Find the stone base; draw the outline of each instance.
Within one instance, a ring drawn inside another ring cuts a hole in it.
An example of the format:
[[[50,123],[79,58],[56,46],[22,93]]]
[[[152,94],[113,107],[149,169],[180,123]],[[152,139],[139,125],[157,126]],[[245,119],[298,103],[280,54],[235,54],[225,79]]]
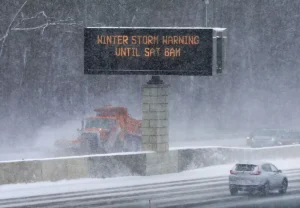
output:
[[[168,91],[167,90],[168,86],[161,83],[155,84],[156,82],[150,80],[147,85],[143,85],[143,103],[142,108],[143,112],[142,123],[142,151],[150,151],[165,152],[169,150],[168,115],[168,98],[167,100]]]

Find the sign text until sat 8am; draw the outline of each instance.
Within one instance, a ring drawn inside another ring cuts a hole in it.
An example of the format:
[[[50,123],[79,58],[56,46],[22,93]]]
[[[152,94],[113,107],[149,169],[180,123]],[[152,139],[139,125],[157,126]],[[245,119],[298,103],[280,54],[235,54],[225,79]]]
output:
[[[126,35],[97,35],[97,44],[110,46],[114,47],[114,55],[120,57],[137,57],[141,56],[150,57],[155,56],[176,57],[181,56],[183,50],[179,45],[197,45],[201,42],[199,36],[195,35],[188,35],[172,36],[164,35],[166,36],[152,35],[134,35],[130,36]]]

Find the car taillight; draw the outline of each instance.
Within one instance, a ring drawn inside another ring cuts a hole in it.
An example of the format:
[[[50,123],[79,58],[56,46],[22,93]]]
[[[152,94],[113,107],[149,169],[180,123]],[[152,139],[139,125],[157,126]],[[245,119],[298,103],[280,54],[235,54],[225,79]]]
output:
[[[250,173],[252,175],[260,175],[261,173],[261,171],[258,171]]]
[[[261,172],[258,167],[257,171],[249,173],[252,175],[260,175],[261,173]]]
[[[236,171],[230,170],[230,174],[237,174],[237,172]]]

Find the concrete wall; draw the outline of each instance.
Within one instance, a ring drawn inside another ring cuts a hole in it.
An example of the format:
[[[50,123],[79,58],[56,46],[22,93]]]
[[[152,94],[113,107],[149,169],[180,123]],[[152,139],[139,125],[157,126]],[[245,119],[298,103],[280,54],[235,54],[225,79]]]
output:
[[[207,166],[223,164],[237,162],[235,161],[242,160],[253,160],[254,158],[253,150],[249,149],[241,149],[223,148],[219,148],[215,148],[193,149],[178,150],[179,160],[179,172],[181,171],[194,169]]]
[[[41,162],[39,161],[19,161],[21,162],[1,163],[0,164],[0,184],[21,183],[28,183],[32,182],[41,181],[43,180],[41,169],[42,171]]]
[[[88,165],[87,158],[63,158],[65,159],[44,160],[40,160],[41,165],[42,179],[45,180],[56,181],[64,179],[72,179],[88,177]]]
[[[145,175],[146,165],[146,154],[144,153],[142,154],[123,155],[101,156],[96,156],[88,157],[87,160],[88,161],[87,166],[88,172],[88,176],[94,178],[100,178],[115,177],[135,175]]]
[[[146,171],[147,159],[145,151],[144,153],[137,153],[125,155],[126,154],[102,155],[76,157],[66,157],[51,159],[46,159],[27,161],[17,161],[0,163],[0,184],[22,183],[26,183],[44,181],[55,181],[67,179],[90,178],[102,178],[126,176],[139,175],[146,175]]]
[[[159,153],[150,153],[146,155],[146,160],[147,163],[146,168],[145,175],[152,175],[163,174],[174,173],[178,172],[178,151],[176,150],[172,151]]]
[[[231,148],[219,147],[205,148],[183,149],[169,150],[171,151],[157,153],[153,151],[124,154],[120,153],[105,155],[82,156],[73,158],[67,157],[51,159],[46,159],[27,161],[22,161],[4,162],[0,163],[0,184],[23,183],[27,183],[43,181],[56,181],[66,179],[91,178],[100,178],[141,175],[139,176],[173,173],[214,165],[230,163],[245,160],[258,160],[295,158],[300,157],[300,145],[296,146],[290,146],[271,148],[254,149],[246,148]]]
[[[56,181],[66,179],[88,178],[87,158],[66,158],[64,159],[51,159],[28,161],[24,161],[6,162],[0,163],[0,184],[21,183],[28,183],[42,181]]]

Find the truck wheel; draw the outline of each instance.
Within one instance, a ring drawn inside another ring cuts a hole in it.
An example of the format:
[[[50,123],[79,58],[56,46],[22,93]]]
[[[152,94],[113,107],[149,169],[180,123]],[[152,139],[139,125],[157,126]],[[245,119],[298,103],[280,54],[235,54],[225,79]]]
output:
[[[124,151],[129,152],[135,152],[140,151],[141,147],[141,141],[139,137],[133,136],[128,136],[126,139],[126,145],[124,147]]]
[[[115,146],[114,150],[115,148],[115,152],[123,152],[124,147],[124,143],[119,139],[119,135],[116,140],[114,147]]]
[[[93,154],[97,153],[98,149],[98,143],[97,138],[94,138],[89,140],[91,153]]]
[[[77,155],[88,154],[92,153],[91,152],[90,142],[87,140],[85,140],[80,143],[80,148],[76,150],[75,151]]]
[[[140,151],[141,145],[140,146],[141,142],[139,137],[134,137],[132,143],[134,153],[135,152]]]

